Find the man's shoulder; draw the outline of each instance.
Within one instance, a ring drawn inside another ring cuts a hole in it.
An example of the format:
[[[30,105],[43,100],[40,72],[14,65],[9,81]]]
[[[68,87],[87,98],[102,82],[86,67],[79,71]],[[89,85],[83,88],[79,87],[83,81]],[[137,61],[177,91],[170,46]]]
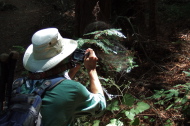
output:
[[[80,83],[74,80],[66,79],[61,82],[63,83]]]
[[[71,86],[77,88],[81,90],[87,87],[84,86],[84,85],[77,81],[73,80],[65,79],[67,80],[62,81],[61,84]]]
[[[60,83],[68,84],[81,85],[83,85],[81,83],[74,80],[66,79],[64,80]]]

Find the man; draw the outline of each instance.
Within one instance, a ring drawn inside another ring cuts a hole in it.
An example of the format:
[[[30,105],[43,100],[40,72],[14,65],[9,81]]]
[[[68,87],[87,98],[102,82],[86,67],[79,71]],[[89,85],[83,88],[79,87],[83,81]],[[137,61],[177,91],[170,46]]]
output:
[[[89,76],[90,82],[90,91],[86,90],[88,89],[80,83],[72,80],[69,78],[73,78],[78,70],[80,69],[80,65],[76,65],[76,67],[72,68],[67,66],[71,66],[72,53],[76,50],[77,46],[77,42],[73,40],[69,39],[62,38],[62,37],[56,28],[48,28],[37,31],[32,37],[32,43],[27,49],[24,55],[23,62],[25,69],[29,71],[29,79],[26,84],[22,86],[22,93],[31,93],[33,89],[41,84],[45,80],[60,76],[64,76],[66,79],[50,90],[46,91],[45,95],[44,95],[41,109],[42,119],[43,126],[72,126],[75,118],[84,115],[101,116],[106,107],[106,103],[102,88],[97,74],[96,67],[96,63],[98,59],[92,49],[87,49],[85,53],[90,53],[84,59],[84,65],[87,70]],[[67,75],[67,71],[61,71],[63,68],[70,69]]]

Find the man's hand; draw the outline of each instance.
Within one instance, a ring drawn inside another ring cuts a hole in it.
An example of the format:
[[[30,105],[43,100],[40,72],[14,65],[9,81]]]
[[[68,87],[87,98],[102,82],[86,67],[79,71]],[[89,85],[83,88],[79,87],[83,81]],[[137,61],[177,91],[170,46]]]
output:
[[[96,68],[96,63],[98,59],[95,54],[93,50],[89,48],[88,48],[85,53],[85,54],[89,54],[85,56],[84,60],[84,64],[85,68],[89,71],[97,69]],[[76,64],[76,67],[75,67],[71,69],[70,69],[68,74],[71,79],[73,79],[76,73],[77,73],[81,66],[80,64]]]
[[[85,68],[89,71],[91,70],[95,70],[96,68],[96,63],[98,59],[96,56],[94,51],[90,48],[88,48],[85,53],[87,53],[85,54],[89,53],[89,55],[85,56],[84,60],[84,64]]]

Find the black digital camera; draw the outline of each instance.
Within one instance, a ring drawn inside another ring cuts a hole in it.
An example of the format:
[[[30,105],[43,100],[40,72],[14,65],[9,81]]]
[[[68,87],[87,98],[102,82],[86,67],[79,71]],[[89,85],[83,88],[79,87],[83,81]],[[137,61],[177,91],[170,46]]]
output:
[[[73,53],[72,56],[72,60],[77,63],[83,63],[84,61],[84,57],[87,55],[89,55],[89,53],[85,54],[85,50],[80,49],[76,49]]]

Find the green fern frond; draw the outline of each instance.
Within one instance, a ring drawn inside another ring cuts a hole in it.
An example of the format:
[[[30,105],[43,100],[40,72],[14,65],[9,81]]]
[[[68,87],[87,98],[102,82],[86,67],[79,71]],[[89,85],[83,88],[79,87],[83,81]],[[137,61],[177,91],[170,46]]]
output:
[[[83,35],[85,36],[90,35],[94,35],[94,39],[100,39],[101,36],[102,38],[103,39],[113,39],[118,40],[122,38],[127,38],[120,32],[118,32],[122,30],[120,29],[108,29],[101,31],[97,31],[85,34]]]
[[[95,45],[101,49],[107,54],[110,54],[108,53],[112,52],[114,51],[103,43],[109,44],[110,43],[109,40],[103,40],[103,42],[99,40],[87,39],[79,39],[77,40],[78,42],[78,48],[80,48],[85,44],[91,44]]]
[[[102,39],[101,41],[108,46],[115,46],[107,39]]]
[[[102,49],[106,54],[109,54],[111,49],[109,47],[105,46],[105,44],[100,41],[95,44]]]

